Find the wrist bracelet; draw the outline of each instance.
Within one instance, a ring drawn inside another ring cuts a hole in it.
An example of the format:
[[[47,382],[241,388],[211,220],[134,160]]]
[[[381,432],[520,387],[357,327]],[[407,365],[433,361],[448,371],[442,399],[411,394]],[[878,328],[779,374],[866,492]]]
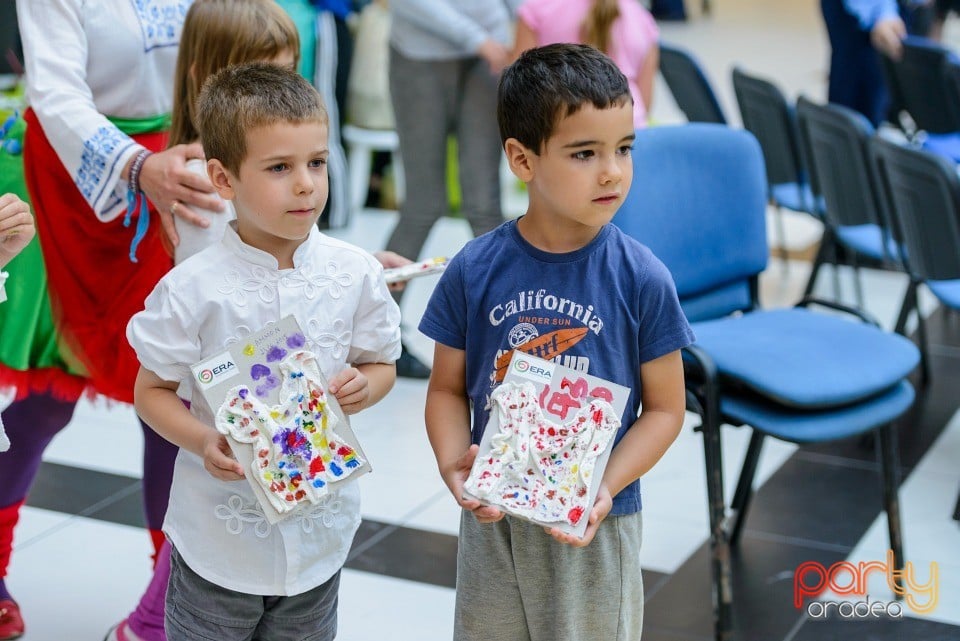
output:
[[[146,160],[153,152],[144,148],[137,153],[131,165],[128,177],[128,181],[129,191],[136,192],[140,191],[140,185],[139,181],[142,168]]]
[[[149,224],[149,215],[146,195],[141,192],[139,180],[142,168],[146,160],[153,152],[144,148],[137,153],[131,164],[128,176],[127,208],[123,223],[124,227],[129,227],[134,213],[138,215],[137,227],[131,243],[129,255],[131,262],[137,263],[136,251],[139,244],[146,234]]]

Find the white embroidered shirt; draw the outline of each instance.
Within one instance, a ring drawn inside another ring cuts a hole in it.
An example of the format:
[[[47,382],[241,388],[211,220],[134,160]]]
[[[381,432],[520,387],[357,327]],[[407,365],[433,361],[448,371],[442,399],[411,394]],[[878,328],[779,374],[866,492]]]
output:
[[[322,374],[329,379],[349,363],[392,362],[400,355],[399,311],[384,283],[381,265],[365,251],[314,230],[294,255],[294,269],[279,270],[274,257],[242,243],[231,222],[222,241],[184,261],[165,276],[146,300],[145,310],[132,317],[126,333],[142,364],[165,380],[182,382],[178,393],[191,401],[191,412],[214,429],[212,412],[193,383],[188,367],[288,314],[294,314],[304,331],[307,349],[317,355]],[[223,483],[210,475],[197,455],[181,450],[177,459],[164,530],[191,569],[208,580],[229,589],[251,594],[290,595],[301,593],[325,582],[343,565],[360,520],[359,483],[347,483],[319,504],[306,506],[277,524],[269,525],[246,480]]]

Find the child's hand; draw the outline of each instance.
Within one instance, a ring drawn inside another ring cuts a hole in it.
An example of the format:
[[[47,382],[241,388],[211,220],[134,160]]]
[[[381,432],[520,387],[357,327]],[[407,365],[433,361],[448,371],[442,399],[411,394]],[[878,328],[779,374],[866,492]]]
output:
[[[499,521],[505,514],[496,507],[483,505],[480,501],[464,497],[464,484],[469,475],[480,446],[474,444],[447,469],[441,471],[444,481],[461,507],[471,511],[480,523],[490,523]]]
[[[333,394],[345,414],[349,415],[356,414],[364,408],[370,394],[369,382],[366,376],[356,368],[350,367],[336,374],[328,383],[329,392]]]
[[[14,194],[9,193],[0,196],[0,267],[6,264],[28,245],[35,235],[35,229],[33,217],[27,204]]]
[[[243,479],[244,475],[243,469],[239,462],[233,458],[231,450],[225,436],[210,428],[204,438],[202,451],[205,469],[217,479],[225,481],[233,481]]]
[[[601,522],[606,518],[612,508],[612,498],[606,484],[601,484],[593,507],[589,515],[588,525],[582,538],[565,532],[557,528],[544,528],[557,541],[576,547],[584,547],[591,543]]]

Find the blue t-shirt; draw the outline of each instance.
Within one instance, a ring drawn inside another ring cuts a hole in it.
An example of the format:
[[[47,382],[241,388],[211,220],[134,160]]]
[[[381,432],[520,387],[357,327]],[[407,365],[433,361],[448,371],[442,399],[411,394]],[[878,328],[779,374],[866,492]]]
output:
[[[647,248],[608,223],[587,246],[570,253],[547,253],[524,241],[513,220],[471,241],[452,259],[432,295],[418,329],[443,345],[466,351],[466,387],[473,408],[472,441],[479,444],[488,416],[489,395],[502,379],[506,367],[498,371],[495,364],[509,360],[505,353],[518,349],[632,389],[614,447],[637,418],[640,405],[640,365],[693,343],[694,337],[678,301],[673,280],[665,266]],[[614,499],[612,514],[629,514],[641,510],[639,481],[626,486]]]

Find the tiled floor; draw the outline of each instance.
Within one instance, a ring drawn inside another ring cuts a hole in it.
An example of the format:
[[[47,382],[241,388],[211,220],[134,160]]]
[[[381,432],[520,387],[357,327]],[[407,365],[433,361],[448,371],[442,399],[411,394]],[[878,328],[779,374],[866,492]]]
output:
[[[917,580],[926,581],[933,561],[939,566],[938,607],[928,615],[895,621],[810,621],[792,606],[793,572],[799,563],[884,560],[885,532],[872,447],[861,440],[805,449],[771,442],[764,451],[758,479],[761,483],[741,545],[734,555],[737,638],[752,641],[818,641],[832,639],[960,639],[960,524],[950,519],[960,482],[960,417],[956,417],[960,379],[960,319],[939,311],[927,300],[933,344],[934,383],[899,429],[906,480],[901,490],[907,558],[917,567]],[[139,431],[130,407],[82,404],[70,426],[52,443],[17,532],[16,551],[7,581],[22,605],[29,628],[24,641],[95,641],[134,604],[149,576],[148,545],[139,505]],[[375,471],[362,479],[365,519],[342,580],[339,640],[432,641],[451,637],[457,509],[439,479],[422,426],[425,383],[401,380],[388,398],[353,421]],[[711,610],[702,445],[699,436],[688,427],[658,466],[644,479],[645,531],[643,558],[647,603],[644,639],[655,641],[709,639]],[[729,115],[735,114],[728,78],[732,61],[778,80],[788,92],[822,98],[826,49],[816,1],[768,2],[761,0],[716,0],[714,17],[663,25],[663,38],[685,45],[702,58]],[[774,263],[763,277],[762,296],[767,305],[790,304],[802,288],[809,267],[802,262]],[[366,210],[338,235],[372,250],[381,248],[397,217],[394,213]],[[890,326],[905,283],[894,274],[865,272],[870,310]],[[428,359],[432,345],[414,330],[434,281],[427,277],[411,284],[403,305],[408,339],[417,353]],[[423,255],[452,255],[469,238],[465,223],[447,218],[433,231]],[[723,435],[728,496],[746,445],[746,430],[727,429]],[[662,84],[653,115],[661,124],[680,120]],[[790,241],[800,247],[818,232],[803,218],[791,218]],[[871,586],[871,600],[890,600],[882,585]],[[522,195],[509,193],[508,210],[522,209]],[[819,286],[830,292],[829,276]]]

